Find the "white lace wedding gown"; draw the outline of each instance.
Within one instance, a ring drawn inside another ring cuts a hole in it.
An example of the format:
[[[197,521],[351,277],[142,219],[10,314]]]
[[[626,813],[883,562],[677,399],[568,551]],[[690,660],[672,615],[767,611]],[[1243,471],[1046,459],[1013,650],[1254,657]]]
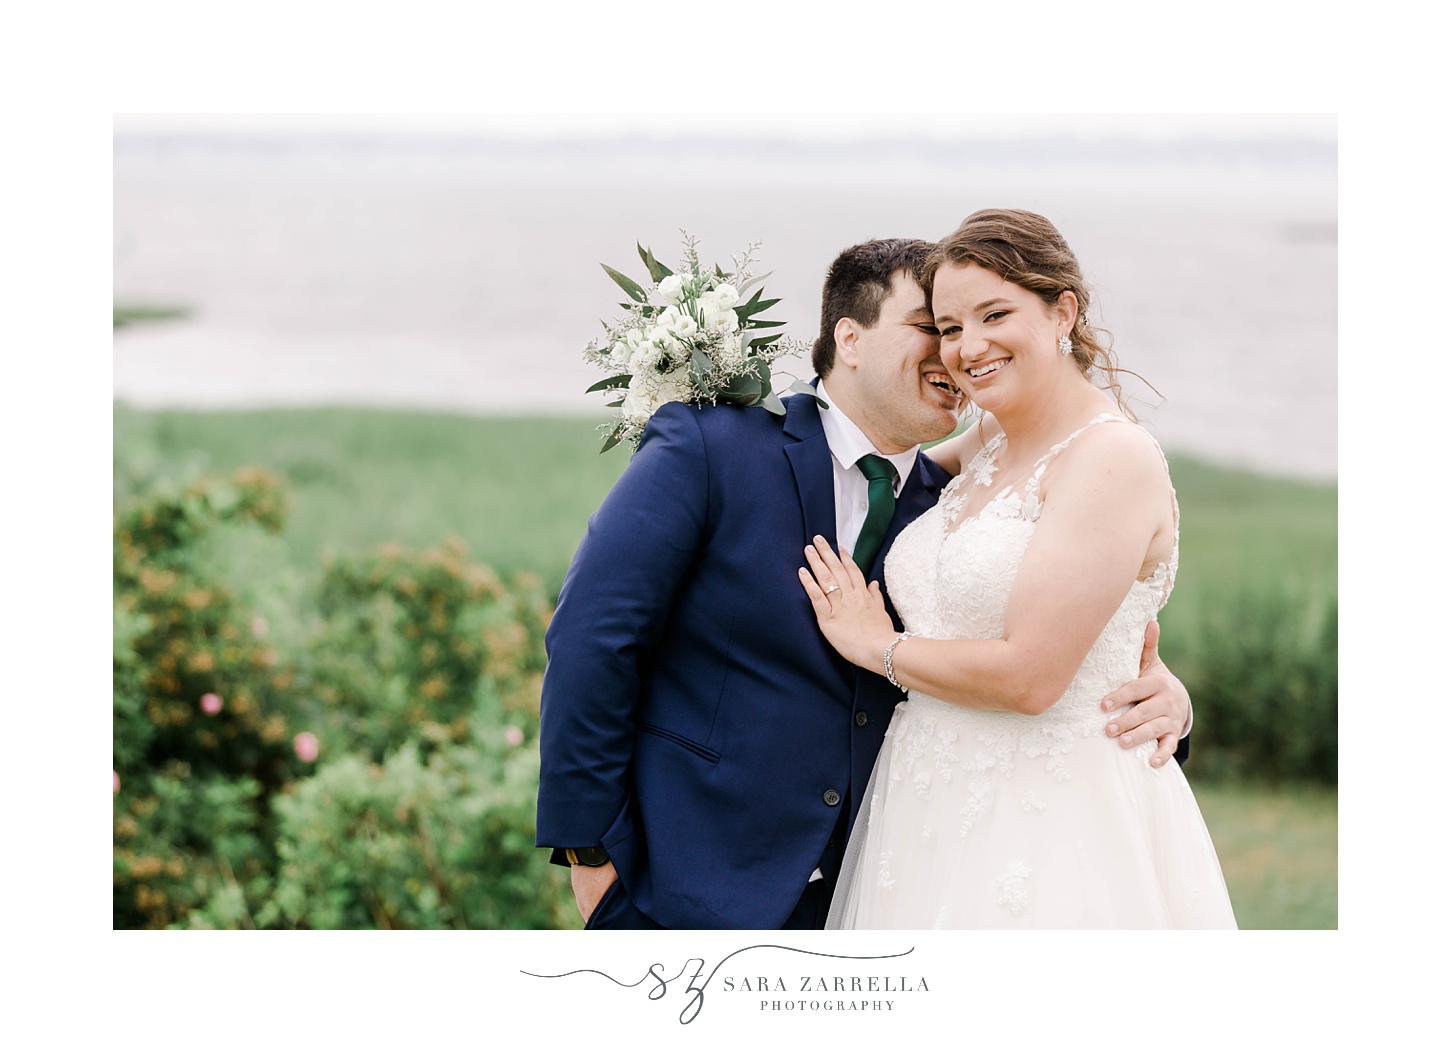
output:
[[[963,708],[912,690],[891,721],[849,844],[827,928],[1232,928],[1236,926],[1214,848],[1192,794],[1177,762],[1151,768],[1152,742],[1127,750],[1105,735],[1101,697],[1138,675],[1145,627],[1167,598],[1177,563],[1177,531],[1173,555],[1146,581],[1136,581],[1056,706],[1039,716]],[[988,443],[964,473],[947,486],[940,502],[900,534],[886,561],[887,590],[907,630],[930,639],[1000,639],[1010,593],[1041,512],[1037,483],[1051,460],[1089,426],[1122,418],[1105,413],[1044,455],[1021,492],[1006,487],[975,517],[959,519],[970,481],[990,486],[1002,435]]]

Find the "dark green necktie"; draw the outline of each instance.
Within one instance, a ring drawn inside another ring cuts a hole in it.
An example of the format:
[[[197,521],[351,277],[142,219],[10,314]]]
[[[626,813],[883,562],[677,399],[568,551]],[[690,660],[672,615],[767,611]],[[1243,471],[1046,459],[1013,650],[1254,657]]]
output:
[[[897,472],[893,464],[882,457],[868,454],[857,461],[857,466],[868,479],[868,512],[854,547],[853,558],[864,573],[868,573],[884,539],[895,508],[895,498],[893,490],[893,479]]]

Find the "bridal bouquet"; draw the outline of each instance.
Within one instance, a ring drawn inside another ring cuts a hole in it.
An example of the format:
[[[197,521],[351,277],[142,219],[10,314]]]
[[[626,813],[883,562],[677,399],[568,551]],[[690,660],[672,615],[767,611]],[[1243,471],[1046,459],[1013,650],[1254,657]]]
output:
[[[618,419],[600,428],[605,437],[602,453],[627,440],[636,448],[648,418],[665,402],[678,401],[694,404],[723,402],[744,406],[760,406],[780,415],[785,409],[773,390],[772,362],[784,355],[799,353],[806,345],[761,331],[785,324],[756,317],[780,301],[762,298],[762,287],[744,301],[741,295],[764,279],[749,276],[750,257],[759,244],[752,244],[741,257],[732,257],[734,272],[700,266],[694,237],[685,235],[685,255],[677,273],[659,262],[648,248],[636,244],[651,281],[647,289],[609,266],[601,266],[630,299],[621,304],[628,314],[623,320],[603,323],[608,334],[589,343],[585,358],[613,374],[586,390],[624,393],[606,405],[621,410]],[[795,379],[792,389],[812,389]],[[652,293],[664,303],[651,303]]]

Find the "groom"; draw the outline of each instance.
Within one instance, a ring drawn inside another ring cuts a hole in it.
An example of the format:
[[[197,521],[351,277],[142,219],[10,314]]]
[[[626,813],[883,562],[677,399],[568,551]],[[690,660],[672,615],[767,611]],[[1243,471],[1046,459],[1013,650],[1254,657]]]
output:
[[[900,530],[934,503],[948,476],[915,448],[953,432],[962,398],[940,359],[936,331],[916,277],[930,245],[914,239],[868,241],[843,251],[828,271],[813,364],[820,378],[817,395],[790,395],[783,418],[762,409],[666,404],[651,418],[634,458],[594,516],[571,566],[545,640],[549,658],[543,686],[537,844],[554,848],[553,862],[570,865],[575,896],[588,928],[822,928],[849,830],[900,690],[842,660],[823,638],[795,575],[812,535],[834,537],[879,581],[886,552]],[[1157,739],[1171,751],[1188,714],[1188,695],[1154,655],[1149,670],[1113,698],[1141,701],[1118,720],[1127,743]]]

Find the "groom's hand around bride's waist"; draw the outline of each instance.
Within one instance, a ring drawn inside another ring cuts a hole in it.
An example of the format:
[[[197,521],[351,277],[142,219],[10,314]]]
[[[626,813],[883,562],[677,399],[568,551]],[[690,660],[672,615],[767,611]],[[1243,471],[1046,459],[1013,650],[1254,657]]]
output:
[[[1192,717],[1192,706],[1185,686],[1171,673],[1158,656],[1159,624],[1150,621],[1146,630],[1139,677],[1111,693],[1103,701],[1103,709],[1110,710],[1128,706],[1123,712],[1106,725],[1106,733],[1126,748],[1156,740],[1158,747],[1150,761],[1155,768],[1166,764],[1188,732]]]
[[[577,865],[571,866],[571,885],[578,909],[584,921],[588,922],[600,900],[618,876],[611,862],[595,867]]]

